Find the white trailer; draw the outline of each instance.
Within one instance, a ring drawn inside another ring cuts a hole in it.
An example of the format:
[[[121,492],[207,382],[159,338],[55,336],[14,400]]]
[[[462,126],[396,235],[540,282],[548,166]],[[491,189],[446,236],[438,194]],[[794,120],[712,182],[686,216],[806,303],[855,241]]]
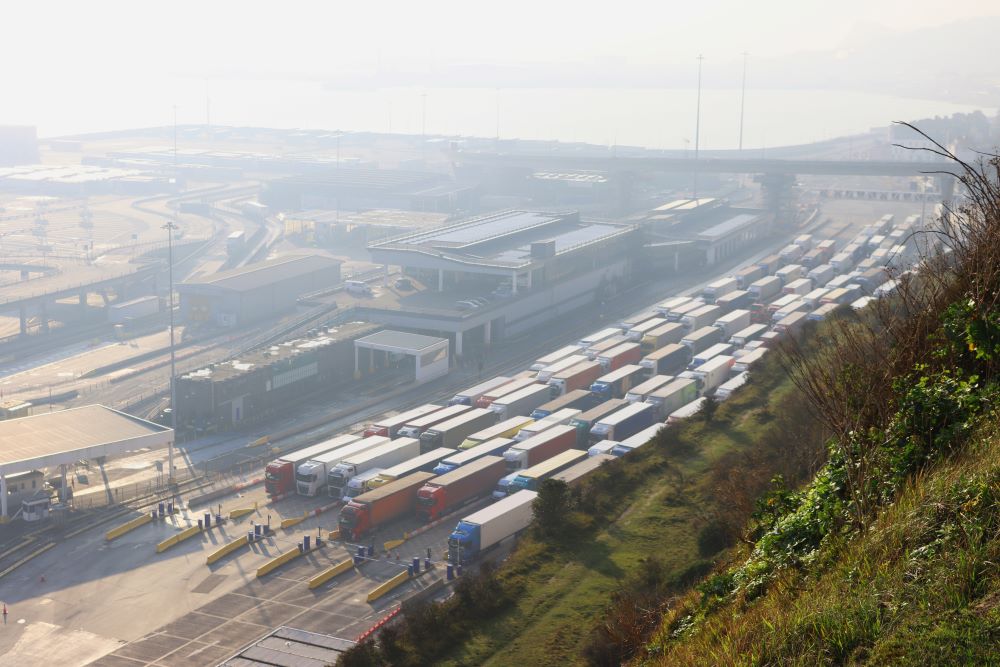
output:
[[[328,474],[328,490],[331,497],[345,498],[347,493],[348,483],[354,476],[375,468],[388,468],[409,459],[420,455],[420,441],[415,438],[403,437],[373,448],[365,452],[346,458],[335,466]]]

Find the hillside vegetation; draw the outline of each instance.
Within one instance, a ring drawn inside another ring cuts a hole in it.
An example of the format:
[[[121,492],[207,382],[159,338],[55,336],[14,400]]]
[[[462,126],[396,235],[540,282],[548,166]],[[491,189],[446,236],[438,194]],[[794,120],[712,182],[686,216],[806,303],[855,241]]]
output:
[[[791,345],[782,357],[794,383],[832,434],[828,460],[811,482],[794,492],[777,483],[761,500],[745,533],[747,543],[732,553],[727,563],[671,604],[658,632],[634,661],[654,665],[814,665],[818,664],[977,665],[1000,664],[1000,430],[997,411],[997,371],[1000,366],[1000,202],[997,159],[978,167],[967,166],[963,181],[970,194],[967,206],[947,213],[936,232],[923,239],[928,253],[919,271],[901,277],[901,292],[862,317],[842,316],[823,328],[819,336]]]

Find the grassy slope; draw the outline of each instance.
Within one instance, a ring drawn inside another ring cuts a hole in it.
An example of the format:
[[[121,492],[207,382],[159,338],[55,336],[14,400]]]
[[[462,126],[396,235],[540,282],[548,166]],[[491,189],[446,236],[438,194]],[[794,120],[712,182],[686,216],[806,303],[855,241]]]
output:
[[[994,417],[991,428],[961,455],[926,472],[910,485],[897,502],[885,509],[864,535],[834,543],[809,572],[790,572],[757,601],[732,600],[708,613],[704,621],[679,639],[670,639],[671,624],[678,619],[668,617],[659,637],[652,642],[650,664],[674,665],[697,664],[743,665],[890,664],[897,665],[1000,664],[1000,430]],[[698,593],[690,593],[680,606],[697,605]]]
[[[573,553],[547,553],[547,547],[530,538],[524,538],[501,575],[507,579],[514,578],[521,593],[516,606],[480,627],[472,638],[453,652],[446,664],[460,665],[501,664],[547,665],[578,661],[582,644],[622,580],[635,570],[640,558],[657,555],[677,577],[699,561],[696,539],[704,515],[700,497],[712,491],[706,488],[708,474],[721,455],[752,446],[764,427],[752,416],[764,408],[773,411],[791,386],[774,372],[769,383],[749,386],[720,407],[716,420],[711,425],[695,421],[684,425],[684,440],[696,444],[692,453],[682,457],[651,447],[641,465],[652,466],[655,471],[623,501],[624,510],[617,520],[580,545]],[[678,484],[685,485],[678,495]]]

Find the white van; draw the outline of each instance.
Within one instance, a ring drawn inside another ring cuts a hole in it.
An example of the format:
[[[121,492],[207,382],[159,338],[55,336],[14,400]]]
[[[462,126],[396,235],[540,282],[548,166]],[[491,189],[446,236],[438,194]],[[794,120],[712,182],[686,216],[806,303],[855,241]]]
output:
[[[346,280],[344,283],[344,287],[345,291],[351,294],[367,296],[371,296],[373,292],[370,286],[363,281],[355,280]]]

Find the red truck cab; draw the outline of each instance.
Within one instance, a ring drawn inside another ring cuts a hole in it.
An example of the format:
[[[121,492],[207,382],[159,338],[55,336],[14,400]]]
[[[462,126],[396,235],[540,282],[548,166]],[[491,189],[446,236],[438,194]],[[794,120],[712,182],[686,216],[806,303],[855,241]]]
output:
[[[267,493],[272,496],[276,496],[294,492],[295,486],[293,463],[282,459],[278,459],[268,463],[265,469],[265,489]]]

